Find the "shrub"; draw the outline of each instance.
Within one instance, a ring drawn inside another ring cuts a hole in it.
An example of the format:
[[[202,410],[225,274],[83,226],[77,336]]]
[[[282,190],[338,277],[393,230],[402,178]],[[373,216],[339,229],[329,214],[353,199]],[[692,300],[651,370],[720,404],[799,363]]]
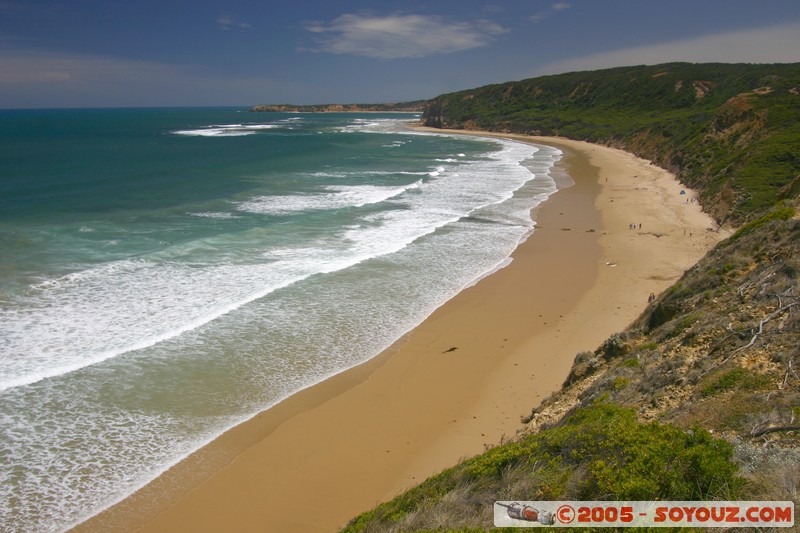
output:
[[[579,494],[575,495],[578,499],[608,499],[635,500],[656,499],[699,500],[716,497],[732,497],[742,484],[731,461],[733,448],[724,441],[713,438],[707,431],[696,428],[688,432],[672,426],[655,423],[642,424],[637,421],[633,411],[610,404],[601,404],[575,412],[562,426],[541,433],[541,443],[535,451],[560,458],[563,463],[572,467],[585,466],[587,474]]]
[[[759,390],[769,385],[771,380],[768,376],[761,374],[755,374],[741,367],[737,367],[728,371],[713,375],[706,384],[702,385],[699,390],[703,397],[708,397],[723,393],[729,390],[737,389],[747,391],[752,391]]]
[[[598,351],[598,355],[602,354],[607,361],[620,356],[625,355],[631,351],[630,345],[618,334],[614,334],[606,340]]]
[[[639,358],[635,357],[631,357],[631,358],[624,360],[621,364],[622,367],[631,368],[636,368],[640,366]]]
[[[437,524],[414,524],[435,529],[445,524],[461,524],[464,514],[479,515],[473,507],[490,506],[493,499],[654,500],[691,500],[736,499],[743,483],[732,460],[734,448],[725,441],[713,438],[707,431],[696,428],[688,431],[655,422],[646,424],[639,423],[633,410],[608,403],[597,403],[589,407],[579,409],[564,419],[560,425],[497,447],[427,480],[420,485],[352,521],[345,532],[395,530],[417,513],[429,513],[439,517]],[[453,508],[453,497],[447,496],[456,491],[461,507],[457,517],[444,514],[444,508]],[[476,498],[469,494],[469,490],[480,491]]]
[[[790,206],[780,205],[766,214],[740,227],[729,240],[733,241],[736,240],[743,236],[748,234],[759,228],[760,228],[775,220],[783,221],[791,219],[795,216],[795,209]]]
[[[626,377],[621,376],[614,379],[612,387],[615,392],[622,390],[628,386],[630,379]]]

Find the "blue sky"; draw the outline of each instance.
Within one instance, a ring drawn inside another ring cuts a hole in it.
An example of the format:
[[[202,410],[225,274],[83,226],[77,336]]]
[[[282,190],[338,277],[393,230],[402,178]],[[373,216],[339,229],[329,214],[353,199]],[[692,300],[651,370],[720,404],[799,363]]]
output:
[[[343,0],[159,0],[0,0],[0,108],[207,105],[253,105],[263,103],[370,103],[425,99],[447,92],[559,72],[672,61],[800,62],[800,0],[417,0],[389,1]]]

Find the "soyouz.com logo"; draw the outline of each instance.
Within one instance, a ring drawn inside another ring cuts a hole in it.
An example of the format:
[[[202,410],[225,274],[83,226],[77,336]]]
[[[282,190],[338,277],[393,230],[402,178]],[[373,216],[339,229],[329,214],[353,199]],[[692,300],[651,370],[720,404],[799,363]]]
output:
[[[793,527],[795,504],[789,501],[584,501],[497,501],[494,505],[494,527],[726,527]]]

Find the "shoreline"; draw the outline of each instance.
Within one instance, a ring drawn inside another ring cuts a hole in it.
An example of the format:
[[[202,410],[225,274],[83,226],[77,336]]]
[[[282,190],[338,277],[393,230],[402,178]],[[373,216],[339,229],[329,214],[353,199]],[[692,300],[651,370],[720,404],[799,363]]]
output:
[[[559,165],[567,168],[575,184],[559,191],[536,209],[537,230],[513,252],[511,263],[462,291],[379,356],[296,394],[218,438],[127,499],[77,526],[74,530],[211,531],[226,530],[333,531],[360,513],[466,457],[515,434],[521,419],[548,394],[560,388],[578,351],[593,350],[608,336],[624,328],[645,309],[649,292],[662,292],[723,236],[705,230],[711,223],[696,203],[681,204],[680,185],[669,173],[625,152],[576,141],[481,132],[428,130],[439,133],[504,137],[558,147],[565,153]]]

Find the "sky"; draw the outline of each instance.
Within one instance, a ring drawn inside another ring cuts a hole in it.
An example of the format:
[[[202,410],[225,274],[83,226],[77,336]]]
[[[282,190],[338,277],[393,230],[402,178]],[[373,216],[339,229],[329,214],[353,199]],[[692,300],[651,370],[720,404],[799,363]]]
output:
[[[203,106],[246,106],[265,104],[385,103],[428,99],[444,93],[548,74],[673,61],[770,63],[800,62],[800,0],[224,0],[0,0],[0,108]]]

